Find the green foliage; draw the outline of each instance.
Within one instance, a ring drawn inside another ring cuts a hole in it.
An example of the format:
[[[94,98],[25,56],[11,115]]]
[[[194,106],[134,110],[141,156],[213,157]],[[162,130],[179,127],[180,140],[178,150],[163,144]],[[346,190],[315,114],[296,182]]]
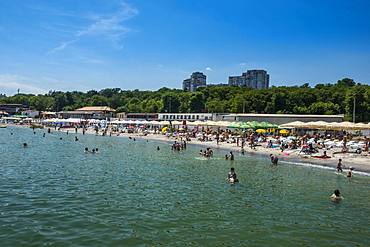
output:
[[[162,88],[156,91],[123,90],[119,88],[110,88],[99,91],[91,90],[85,93],[76,91],[70,92],[64,92],[56,91],[43,95],[21,94],[9,97],[0,97],[0,103],[16,103],[28,105],[37,110],[51,110],[55,111],[72,110],[85,106],[109,106],[118,110],[117,112],[144,112],[148,113],[163,112],[182,112],[241,113],[275,113],[298,114],[345,114],[347,121],[352,119],[354,103],[356,108],[356,122],[370,122],[370,86],[357,83],[351,79],[345,78],[334,84],[316,84],[314,88],[310,87],[308,83],[298,86],[289,87],[283,86],[260,90],[230,86],[214,86],[204,87],[193,93],[176,89]]]

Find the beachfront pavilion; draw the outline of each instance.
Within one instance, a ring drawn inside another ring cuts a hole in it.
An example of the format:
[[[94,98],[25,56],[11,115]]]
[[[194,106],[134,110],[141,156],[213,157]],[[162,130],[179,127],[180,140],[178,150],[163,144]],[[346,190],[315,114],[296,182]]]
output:
[[[254,122],[252,121],[261,122],[267,122],[280,125],[296,121],[300,121],[305,123],[310,122],[316,121],[335,122],[342,122],[344,118],[344,115],[312,115],[290,114],[256,114],[248,113],[246,114],[231,114],[219,115],[217,120],[227,121],[234,122],[234,121],[239,122]]]
[[[89,107],[84,107],[77,109],[73,111],[62,111],[57,113],[58,118],[66,119],[70,118],[83,119],[101,119],[99,120],[114,118],[115,110],[107,106],[87,106]]]

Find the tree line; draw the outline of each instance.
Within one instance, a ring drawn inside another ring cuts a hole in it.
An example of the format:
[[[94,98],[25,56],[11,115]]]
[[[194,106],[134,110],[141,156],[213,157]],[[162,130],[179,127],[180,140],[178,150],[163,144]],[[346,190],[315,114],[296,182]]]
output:
[[[108,88],[100,91],[92,90],[85,93],[77,91],[68,92],[54,91],[42,95],[24,94],[18,94],[13,96],[0,98],[0,103],[15,103],[27,105],[36,110],[41,111],[47,110],[52,111],[73,110],[85,106],[109,106],[117,110],[117,112],[146,113],[169,112],[173,113],[198,112],[221,113],[274,113],[297,114],[344,114],[347,121],[353,118],[353,108],[355,107],[357,122],[370,122],[370,86],[354,82],[352,79],[345,78],[333,84],[317,84],[312,88],[307,83],[300,86],[274,86],[268,89],[254,89],[231,86],[211,86],[200,88],[195,92],[188,92],[177,89],[162,88],[156,91],[123,90],[119,88]]]

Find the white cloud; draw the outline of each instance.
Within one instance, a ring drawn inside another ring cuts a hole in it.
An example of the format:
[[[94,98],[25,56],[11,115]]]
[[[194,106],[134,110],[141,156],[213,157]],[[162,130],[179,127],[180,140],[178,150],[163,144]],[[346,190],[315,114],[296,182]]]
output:
[[[34,85],[34,83],[32,79],[20,75],[8,74],[0,74],[0,89],[5,91],[0,93],[12,94],[16,93],[19,88],[21,93],[34,93],[38,94],[41,93],[45,93],[48,91],[46,90],[38,87]]]
[[[209,71],[213,71],[213,69],[209,67],[205,67],[207,68],[204,70]]]
[[[48,54],[50,54],[63,50],[68,46],[71,44],[75,43],[78,40],[70,40],[72,41],[62,42],[61,44],[54,48],[49,51]]]
[[[73,43],[77,42],[81,39],[85,37],[92,36],[100,36],[108,40],[115,48],[119,49],[123,49],[122,41],[123,37],[128,33],[132,31],[131,29],[123,25],[123,22],[134,17],[139,13],[137,9],[128,4],[124,2],[120,4],[120,8],[118,12],[108,15],[95,15],[90,18],[93,22],[85,28],[82,29],[76,32],[74,36],[70,41],[66,41],[62,42],[57,46],[49,51],[48,53],[54,53],[63,50]]]

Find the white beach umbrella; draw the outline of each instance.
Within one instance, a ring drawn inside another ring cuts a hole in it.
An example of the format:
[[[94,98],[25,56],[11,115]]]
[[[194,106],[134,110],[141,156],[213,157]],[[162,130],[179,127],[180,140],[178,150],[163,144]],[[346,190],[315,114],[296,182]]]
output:
[[[230,126],[231,122],[225,121],[219,121],[217,122],[218,126],[222,127],[226,127]]]
[[[174,125],[182,125],[183,123],[184,122],[180,121],[174,120],[176,121],[172,121],[171,124]]]
[[[288,127],[297,128],[304,128],[306,125],[306,123],[299,121],[293,121],[295,122],[286,123],[279,126],[279,128],[284,128]]]
[[[355,128],[358,130],[370,130],[370,125],[368,124],[361,123],[357,123],[356,125],[355,123]]]
[[[149,121],[149,123],[147,124],[152,125],[160,125],[160,122],[158,121]]]
[[[328,127],[328,123],[324,121],[314,121],[306,123],[305,122],[305,127],[313,129],[326,129]]]
[[[329,129],[338,130],[351,130],[356,129],[356,128],[355,124],[347,121],[343,122],[339,122],[339,123],[334,122],[329,124],[327,128]]]
[[[164,126],[162,125],[168,125],[171,123],[168,121],[161,121],[160,124],[160,125]]]
[[[188,125],[193,126],[202,126],[203,122],[201,121],[196,121],[192,122],[188,122],[187,126]]]

